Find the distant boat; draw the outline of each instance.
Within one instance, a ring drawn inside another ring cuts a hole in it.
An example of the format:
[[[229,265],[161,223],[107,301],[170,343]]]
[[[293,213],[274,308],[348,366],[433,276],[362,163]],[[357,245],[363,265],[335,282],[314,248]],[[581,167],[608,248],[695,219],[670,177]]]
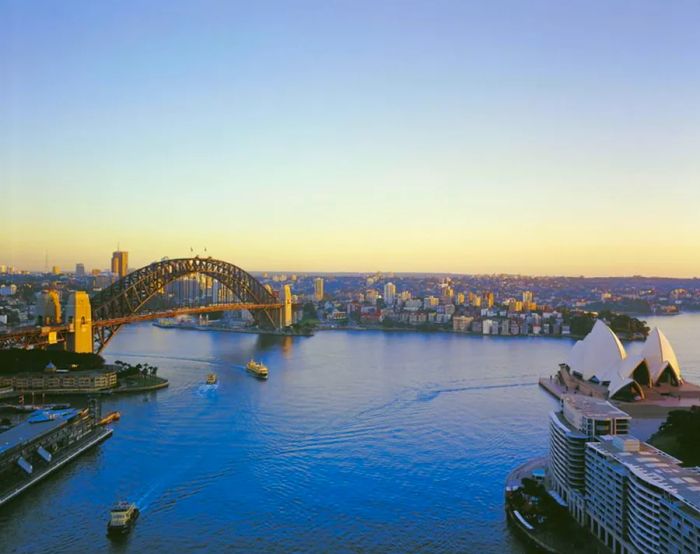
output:
[[[101,425],[105,425],[113,422],[119,420],[121,416],[120,412],[116,411],[110,413],[99,421],[98,424]]]
[[[107,528],[107,536],[114,537],[122,536],[129,533],[140,513],[135,504],[122,501],[117,503],[110,511],[110,519]]]
[[[261,379],[268,379],[268,368],[261,362],[257,362],[252,359],[246,364],[246,369],[257,377]]]
[[[211,373],[207,376],[206,383],[208,385],[212,385],[217,384],[218,380],[217,376],[215,373]]]

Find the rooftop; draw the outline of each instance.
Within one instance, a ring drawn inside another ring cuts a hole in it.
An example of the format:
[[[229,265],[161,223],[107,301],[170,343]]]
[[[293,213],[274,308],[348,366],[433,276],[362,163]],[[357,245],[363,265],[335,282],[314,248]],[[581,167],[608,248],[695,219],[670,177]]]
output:
[[[700,472],[695,469],[681,467],[679,460],[648,444],[628,436],[619,441],[619,437],[605,436],[597,443],[590,443],[590,447],[612,454],[616,461],[624,465],[633,473],[645,481],[663,490],[693,510],[696,514],[700,513]]]
[[[582,414],[583,416],[594,419],[621,418],[631,418],[628,414],[607,401],[602,399],[582,395],[575,394],[571,395],[564,395],[561,402],[568,404],[570,408]]]
[[[66,409],[68,410],[48,411],[43,411],[35,412],[30,418],[6,431],[0,434],[0,457],[7,451],[18,445],[29,443],[46,434],[49,433],[62,426],[79,412],[74,409]]]

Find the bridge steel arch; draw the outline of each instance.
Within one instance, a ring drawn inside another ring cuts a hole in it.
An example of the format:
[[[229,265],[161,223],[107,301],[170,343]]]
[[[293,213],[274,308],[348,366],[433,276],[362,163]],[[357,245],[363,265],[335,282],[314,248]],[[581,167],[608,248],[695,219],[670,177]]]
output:
[[[110,286],[91,297],[92,321],[94,328],[95,352],[101,351],[118,330],[123,323],[100,325],[100,321],[127,319],[140,311],[147,302],[169,284],[180,278],[199,273],[211,277],[234,294],[243,304],[260,305],[270,304],[270,308],[258,308],[250,310],[259,328],[272,330],[281,328],[281,313],[279,300],[251,275],[236,265],[214,258],[190,258],[170,259],[156,262],[130,273]]]

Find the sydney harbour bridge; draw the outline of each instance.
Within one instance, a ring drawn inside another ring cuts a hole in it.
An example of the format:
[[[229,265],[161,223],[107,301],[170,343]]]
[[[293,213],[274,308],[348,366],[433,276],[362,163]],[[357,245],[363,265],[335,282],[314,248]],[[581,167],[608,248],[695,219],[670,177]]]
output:
[[[168,259],[153,263],[130,273],[92,296],[80,291],[72,292],[62,321],[41,321],[37,326],[22,328],[0,335],[0,348],[41,348],[63,343],[64,347],[75,352],[100,352],[124,324],[190,314],[246,310],[252,315],[260,331],[280,331],[291,324],[293,308],[289,294],[279,296],[237,265],[210,258],[190,258]],[[198,283],[202,279],[213,284],[214,294],[193,296],[188,289],[191,283]],[[166,296],[170,299],[167,306],[157,300]]]

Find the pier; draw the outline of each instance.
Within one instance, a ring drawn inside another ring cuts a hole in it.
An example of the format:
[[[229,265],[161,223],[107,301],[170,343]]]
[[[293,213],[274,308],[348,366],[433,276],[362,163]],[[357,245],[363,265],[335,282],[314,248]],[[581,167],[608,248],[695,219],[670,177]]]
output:
[[[85,437],[78,442],[68,447],[58,455],[52,459],[48,465],[33,472],[30,478],[5,490],[0,491],[0,507],[10,501],[55,471],[59,469],[83,453],[111,437],[113,432],[111,428],[102,427],[98,427],[91,432],[91,434]]]

